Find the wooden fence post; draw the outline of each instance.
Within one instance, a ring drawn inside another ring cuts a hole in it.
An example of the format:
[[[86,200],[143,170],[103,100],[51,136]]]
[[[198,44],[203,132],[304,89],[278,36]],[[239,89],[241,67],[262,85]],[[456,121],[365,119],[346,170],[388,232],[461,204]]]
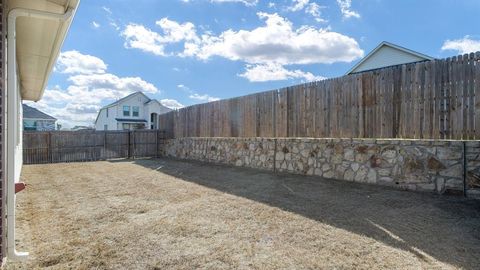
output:
[[[103,152],[103,157],[106,161],[107,157],[106,151],[107,137],[107,132],[105,129],[104,133],[104,137]]]
[[[158,158],[158,154],[159,150],[158,149],[159,145],[158,141],[159,131],[157,128],[156,132],[156,136],[155,139],[156,137],[155,143],[156,145],[155,158]]]
[[[51,149],[51,132],[48,132],[47,149],[47,157],[48,155],[47,159],[49,160],[49,163],[53,163],[53,157]]]
[[[135,146],[136,148],[135,139],[135,130],[132,130],[132,146],[133,144],[132,151],[132,158],[134,161],[135,157]]]
[[[127,155],[130,160],[131,157],[131,151],[130,147],[131,141],[130,137],[131,135],[129,130],[127,133],[128,134],[127,139]]]

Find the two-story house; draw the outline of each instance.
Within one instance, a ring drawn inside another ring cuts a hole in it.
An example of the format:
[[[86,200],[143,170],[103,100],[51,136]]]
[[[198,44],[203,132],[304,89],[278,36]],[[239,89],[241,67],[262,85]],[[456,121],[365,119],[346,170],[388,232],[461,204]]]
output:
[[[141,92],[135,92],[115,102],[101,108],[95,121],[95,130],[122,130],[145,129],[158,129],[158,115],[171,111],[172,110],[164,106],[158,101],[154,99],[151,99]]]

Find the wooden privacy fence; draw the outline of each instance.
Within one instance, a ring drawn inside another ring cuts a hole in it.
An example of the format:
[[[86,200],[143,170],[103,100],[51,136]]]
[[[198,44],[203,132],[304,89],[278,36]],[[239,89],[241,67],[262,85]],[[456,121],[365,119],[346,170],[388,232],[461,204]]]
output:
[[[41,132],[24,132],[23,139],[23,158],[24,164],[36,164],[66,162],[103,160],[118,158],[157,157],[163,144],[164,132],[156,130],[136,130],[134,131],[63,131]]]
[[[371,138],[450,139],[480,139],[480,52],[456,57],[394,66],[356,74],[235,98],[191,106],[170,112],[159,116],[159,127],[174,137],[318,137],[338,138],[342,137]]]

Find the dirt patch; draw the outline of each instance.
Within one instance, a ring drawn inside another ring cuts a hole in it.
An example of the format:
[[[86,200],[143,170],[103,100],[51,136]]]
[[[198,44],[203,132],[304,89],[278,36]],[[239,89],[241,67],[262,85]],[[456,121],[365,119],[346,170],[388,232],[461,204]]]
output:
[[[305,269],[332,268],[381,269],[456,268],[475,269],[480,262],[480,202],[453,197],[445,197],[394,190],[388,188],[325,180],[320,178],[290,175],[276,175],[256,170],[169,160],[138,160],[128,161],[35,165],[24,166],[22,177],[29,185],[18,197],[18,250],[30,250],[31,256],[27,263],[8,263],[7,269],[219,269]]]

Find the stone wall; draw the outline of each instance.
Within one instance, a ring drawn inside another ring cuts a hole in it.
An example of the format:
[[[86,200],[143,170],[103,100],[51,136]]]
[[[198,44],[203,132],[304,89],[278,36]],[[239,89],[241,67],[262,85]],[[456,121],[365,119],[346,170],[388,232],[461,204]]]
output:
[[[178,138],[167,140],[165,144],[164,155],[176,158],[197,160],[263,169],[274,171],[318,176],[342,180],[399,187],[403,189],[426,191],[441,193],[448,191],[459,193],[463,192],[463,152],[464,142],[458,141],[350,139],[281,138]],[[479,142],[467,142],[466,146],[469,160],[467,169],[470,174],[476,170],[480,164],[478,157],[480,150]]]
[[[467,164],[466,173],[467,171],[467,194],[469,197],[476,198],[480,199],[480,141],[469,141],[465,143],[465,149]]]
[[[183,159],[189,159],[240,166],[263,169],[274,170],[274,164],[275,143],[274,139],[254,138],[179,138],[177,139],[171,139],[166,141],[165,145],[164,155],[171,157]]]

